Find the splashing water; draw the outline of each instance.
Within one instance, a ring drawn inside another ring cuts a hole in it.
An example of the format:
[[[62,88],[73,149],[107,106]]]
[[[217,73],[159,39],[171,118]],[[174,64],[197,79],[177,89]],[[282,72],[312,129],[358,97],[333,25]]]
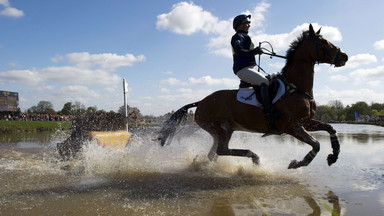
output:
[[[328,213],[330,207],[339,214],[358,215],[362,212],[372,215],[379,215],[383,208],[383,171],[382,146],[376,143],[380,138],[381,131],[358,138],[349,131],[359,130],[348,126],[345,133],[340,129],[341,151],[339,161],[330,168],[326,162],[326,156],[332,151],[329,141],[329,135],[321,133],[314,134],[322,145],[320,152],[311,164],[307,167],[296,170],[286,170],[291,159],[301,159],[311,148],[288,136],[276,136],[261,138],[261,134],[238,132],[234,134],[229,145],[230,148],[250,149],[261,157],[261,165],[255,166],[249,158],[224,156],[218,158],[217,162],[211,162],[206,158],[213,141],[209,134],[202,130],[192,132],[180,131],[169,146],[162,147],[156,142],[152,141],[154,131],[136,133],[124,150],[116,150],[89,142],[85,144],[79,157],[69,161],[60,161],[54,145],[65,136],[56,136],[46,144],[23,143],[0,145],[0,184],[3,185],[0,194],[0,215],[95,215],[99,214],[128,215],[260,215],[264,212],[285,215],[289,214],[302,215]],[[377,202],[362,199],[367,194]],[[363,127],[359,134],[366,134],[367,128]]]

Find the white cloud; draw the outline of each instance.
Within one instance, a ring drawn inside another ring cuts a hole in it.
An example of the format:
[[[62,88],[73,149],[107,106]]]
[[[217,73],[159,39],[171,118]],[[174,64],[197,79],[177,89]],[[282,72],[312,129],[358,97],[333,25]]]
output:
[[[371,89],[361,88],[363,89],[345,90],[334,90],[327,86],[326,86],[322,88],[315,91],[314,90],[314,95],[315,99],[318,104],[327,104],[329,101],[334,100],[340,100],[342,99],[344,105],[350,105],[357,102],[358,101],[364,101],[368,103],[375,102],[380,102],[384,97],[384,93],[375,91]]]
[[[262,1],[254,8],[251,19],[253,29],[254,28],[262,27],[263,26],[263,22],[265,19],[264,14],[268,9],[270,6],[270,4],[265,2],[266,1]]]
[[[215,79],[210,76],[204,76],[200,78],[194,78],[192,77],[188,78],[188,80],[191,84],[202,85],[209,85],[207,86],[216,85],[223,85],[227,87],[235,88],[238,86],[239,82],[239,80],[237,79],[223,78],[219,79]]]
[[[165,88],[160,88],[160,91],[161,93],[170,94],[171,91],[169,89]]]
[[[268,66],[272,68],[280,69],[284,67],[285,66],[285,62],[276,62],[272,63],[269,63]]]
[[[351,56],[349,59],[346,65],[346,68],[356,68],[362,65],[370,64],[372,63],[376,63],[377,61],[377,59],[375,55],[369,54],[357,54],[359,55]]]
[[[55,63],[57,63],[63,60],[64,59],[63,56],[59,55],[55,55],[55,56],[51,58],[51,61]]]
[[[10,7],[9,1],[7,0],[0,0],[0,5],[2,5],[6,7]]]
[[[40,75],[38,71],[32,70],[10,70],[12,71],[2,72],[0,74],[0,83],[4,83],[2,84],[5,85],[5,83],[15,83],[27,85],[36,85],[44,81],[44,78]]]
[[[101,97],[101,95],[90,89],[86,86],[80,85],[69,85],[61,88],[53,94],[56,97],[60,97],[61,102],[62,101],[81,101],[81,103],[85,104],[89,103],[92,99],[97,99]]]
[[[131,66],[136,62],[144,61],[145,57],[141,55],[136,57],[131,54],[127,54],[122,56],[120,55],[108,53],[102,54],[76,53],[72,53],[65,56],[68,58],[69,62],[75,64],[74,66],[65,66],[55,67],[53,66],[40,69],[28,70],[15,70],[4,72],[0,72],[0,82],[19,83],[29,85],[37,85],[46,82],[51,81],[63,84],[84,84],[88,85],[95,84],[99,84],[107,86],[119,82],[120,77],[113,73],[118,67]],[[57,56],[53,58],[57,60]]]
[[[185,85],[188,83],[179,80],[175,78],[169,78],[165,80],[162,80],[161,82],[162,84],[171,85]]]
[[[364,69],[358,69],[350,73],[350,76],[357,82],[355,83],[359,83],[362,81],[369,79],[379,79],[384,78],[384,66],[377,66],[379,67]]]
[[[384,48],[384,40],[379,40],[381,41],[376,41],[374,44],[374,48],[377,50],[383,50]]]
[[[0,15],[5,16],[12,17],[16,17],[16,18],[24,16],[24,12],[21,10],[11,7],[11,6],[8,0],[0,0],[0,5],[3,5],[5,7],[4,9],[0,11]]]
[[[92,54],[87,53],[89,52],[84,52],[80,53],[71,53],[66,56],[70,63],[76,64],[77,67],[84,68],[90,68],[98,66],[102,69],[107,70],[114,70],[119,67],[132,66],[136,62],[144,61],[146,59],[142,54],[136,57],[131,54],[127,54],[123,56],[112,53]]]
[[[46,81],[53,81],[58,83],[69,84],[85,84],[89,85],[94,84],[110,85],[111,83],[115,83],[119,81],[120,77],[114,74],[109,73],[109,71],[98,69],[92,69],[84,68],[69,66],[65,66],[61,67],[50,67],[44,68],[39,71],[39,76]]]
[[[340,75],[335,75],[330,77],[331,81],[338,82],[345,82],[349,80],[350,79],[346,76]]]
[[[166,14],[161,14],[157,16],[157,28],[162,29],[169,30],[176,33],[189,35],[199,31],[202,31],[207,33],[210,32],[218,21],[218,18],[213,16],[211,13],[203,10],[202,7],[196,5],[192,2],[180,2],[172,6],[172,11]]]
[[[369,86],[370,85],[372,87],[377,87],[381,85],[381,81],[379,80],[375,80],[367,82]]]
[[[173,94],[160,95],[158,98],[162,100],[172,102],[176,102],[180,104],[180,105],[183,104],[190,103],[196,101],[198,101],[202,99],[213,92],[212,90],[194,89],[184,88],[180,88]]]

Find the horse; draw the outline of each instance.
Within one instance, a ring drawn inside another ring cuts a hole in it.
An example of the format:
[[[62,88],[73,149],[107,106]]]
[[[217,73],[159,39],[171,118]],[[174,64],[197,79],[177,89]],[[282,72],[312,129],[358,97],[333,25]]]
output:
[[[312,136],[307,132],[312,131],[325,131],[329,133],[332,147],[332,154],[328,155],[327,160],[329,167],[337,161],[340,150],[340,146],[336,131],[331,125],[317,120],[313,119],[316,109],[316,104],[313,98],[314,68],[315,64],[325,63],[339,67],[344,66],[348,60],[348,55],[323,37],[320,33],[321,27],[316,33],[310,23],[308,30],[302,32],[300,36],[291,43],[286,55],[286,63],[279,74],[281,78],[290,90],[273,105],[281,114],[275,121],[279,134],[288,134],[305,143],[309,144],[312,148],[301,161],[293,160],[289,164],[288,169],[295,169],[300,167],[309,165],[320,150],[320,143]],[[229,149],[228,144],[234,131],[241,131],[261,133],[268,133],[268,128],[264,113],[262,108],[239,102],[236,96],[239,89],[234,90],[219,90],[209,95],[200,101],[189,104],[184,106],[178,110],[165,122],[160,131],[157,138],[162,146],[170,142],[178,126],[187,115],[188,109],[196,107],[195,116],[195,122],[212,136],[214,141],[213,145],[208,155],[209,161],[215,161],[218,156],[238,156],[251,158],[254,164],[259,164],[259,156],[255,153],[246,149]]]

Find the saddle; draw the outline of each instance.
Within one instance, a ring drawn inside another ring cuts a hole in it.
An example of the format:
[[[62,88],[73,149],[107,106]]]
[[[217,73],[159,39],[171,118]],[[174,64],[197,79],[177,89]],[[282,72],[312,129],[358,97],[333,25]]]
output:
[[[246,82],[241,80],[240,82],[239,89],[237,95],[237,100],[242,103],[244,103],[262,108],[261,98],[260,91],[260,86],[253,86],[250,84]],[[269,90],[269,94],[272,99],[272,104],[274,104],[285,95],[286,91],[286,87],[283,81],[277,76],[273,76],[270,80]]]

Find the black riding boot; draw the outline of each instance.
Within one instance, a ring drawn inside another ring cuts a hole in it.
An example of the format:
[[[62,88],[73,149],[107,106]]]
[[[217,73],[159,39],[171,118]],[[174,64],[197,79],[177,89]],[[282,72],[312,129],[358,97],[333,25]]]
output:
[[[265,117],[267,122],[268,130],[267,134],[265,135],[274,134],[280,134],[278,131],[275,121],[275,118],[278,113],[274,113],[273,110],[272,100],[271,99],[269,93],[269,86],[266,84],[264,83],[260,85],[260,93],[264,111]]]

